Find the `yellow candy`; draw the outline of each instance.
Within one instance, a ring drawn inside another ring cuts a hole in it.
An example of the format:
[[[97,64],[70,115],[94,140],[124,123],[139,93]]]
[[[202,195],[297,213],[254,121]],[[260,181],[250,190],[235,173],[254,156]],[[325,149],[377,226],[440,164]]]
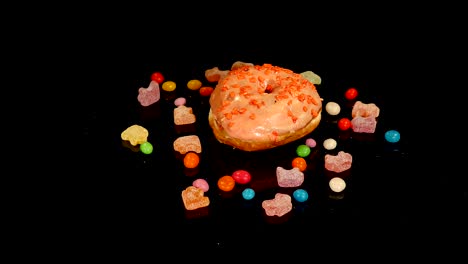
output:
[[[166,91],[174,91],[176,88],[176,83],[172,81],[167,81],[162,84],[162,89]]]
[[[139,125],[133,125],[125,129],[121,134],[121,139],[124,140],[130,141],[130,143],[134,146],[147,142],[147,140],[149,133],[147,129]]]
[[[197,80],[198,79],[195,79],[188,81],[187,86],[190,90],[196,90],[200,89],[202,85],[201,81]]]

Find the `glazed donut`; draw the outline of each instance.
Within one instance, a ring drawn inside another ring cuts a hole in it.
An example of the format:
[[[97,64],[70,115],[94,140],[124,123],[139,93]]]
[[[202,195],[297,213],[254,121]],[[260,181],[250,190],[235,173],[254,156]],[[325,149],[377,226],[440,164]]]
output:
[[[321,119],[322,101],[314,84],[301,75],[287,69],[269,64],[257,65],[235,63],[230,71],[222,75],[209,99],[210,107],[208,119],[214,135],[219,142],[246,151],[256,151],[268,149],[283,145],[301,138],[313,131],[319,124]]]

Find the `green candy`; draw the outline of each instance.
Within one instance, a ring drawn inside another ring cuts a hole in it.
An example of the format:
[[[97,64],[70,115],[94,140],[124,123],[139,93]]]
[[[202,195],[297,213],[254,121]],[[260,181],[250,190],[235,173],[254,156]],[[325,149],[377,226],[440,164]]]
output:
[[[310,147],[304,144],[300,145],[299,145],[296,150],[297,155],[301,157],[306,157],[310,154],[311,150]]]
[[[143,142],[145,143],[140,144],[140,151],[145,154],[151,154],[153,150],[153,148],[152,144],[148,142]]]

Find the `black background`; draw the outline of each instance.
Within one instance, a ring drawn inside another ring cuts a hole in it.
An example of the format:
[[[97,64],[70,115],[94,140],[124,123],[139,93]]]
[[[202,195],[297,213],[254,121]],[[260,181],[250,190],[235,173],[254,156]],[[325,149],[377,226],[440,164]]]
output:
[[[63,237],[84,241],[77,246],[83,252],[112,252],[132,248],[143,252],[164,248],[183,251],[189,249],[230,249],[240,252],[262,253],[268,248],[297,250],[295,254],[309,254],[303,249],[352,249],[359,255],[366,251],[380,252],[394,257],[414,252],[415,247],[445,248],[443,241],[464,240],[466,216],[466,187],[462,184],[455,187],[443,176],[430,177],[413,167],[414,161],[410,154],[414,119],[412,106],[407,94],[416,88],[409,81],[414,62],[415,46],[401,26],[387,22],[388,16],[354,14],[332,24],[333,18],[306,16],[288,23],[288,18],[262,19],[253,15],[234,19],[207,17],[205,13],[187,17],[180,27],[169,23],[170,16],[160,17],[159,23],[127,26],[125,22],[110,26],[101,22],[85,39],[77,38],[80,47],[72,57],[86,65],[73,71],[80,88],[76,93],[80,127],[79,156],[76,168],[80,176],[72,180],[69,187],[76,192],[72,202],[69,228],[64,229]],[[185,83],[192,78],[204,81],[204,71],[215,66],[227,70],[236,60],[257,64],[270,63],[300,72],[311,70],[323,78],[318,90],[324,101],[337,101],[343,107],[340,116],[350,113],[350,104],[342,96],[348,87],[357,87],[361,101],[377,103],[381,110],[377,131],[372,136],[338,132],[335,119],[324,112],[321,124],[311,135],[318,140],[318,146],[311,155],[304,188],[309,191],[309,200],[302,204],[295,202],[291,213],[281,218],[265,217],[260,199],[267,199],[280,189],[272,183],[272,170],[281,164],[287,167],[300,140],[279,148],[263,152],[249,153],[233,150],[215,141],[206,120],[208,107],[207,99],[186,88]],[[187,105],[193,107],[198,120],[191,130],[201,137],[203,150],[199,169],[193,173],[184,170],[180,156],[172,150],[172,141],[182,133],[174,126],[172,118],[173,100],[179,96],[187,96]],[[328,173],[323,169],[323,156],[326,152],[319,141],[330,137],[339,138],[338,147],[352,152],[354,160],[351,170],[340,175],[347,179],[348,186],[341,198],[331,194],[327,186]],[[240,195],[241,186],[229,193],[220,192],[215,185],[218,177],[241,168],[252,170],[255,186],[259,189],[254,200],[245,202]],[[148,87],[150,74],[155,71],[161,71],[167,80],[176,80],[177,88],[174,93],[161,92],[161,100],[151,107],[141,107],[136,99],[138,87]],[[181,200],[181,191],[198,177],[209,179],[211,204],[206,210],[186,211]],[[130,149],[120,138],[120,133],[131,124],[141,124],[149,130],[149,140],[156,147],[150,156]],[[390,128],[401,132],[401,142],[394,144],[386,143],[382,135]],[[454,242],[453,252],[460,252]]]

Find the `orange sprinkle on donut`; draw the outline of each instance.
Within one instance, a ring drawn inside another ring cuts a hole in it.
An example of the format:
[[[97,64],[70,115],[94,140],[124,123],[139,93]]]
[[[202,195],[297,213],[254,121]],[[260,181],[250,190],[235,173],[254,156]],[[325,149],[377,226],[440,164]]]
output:
[[[305,94],[301,94],[296,98],[300,101],[303,102],[306,98]]]
[[[312,116],[315,117],[319,114],[318,113],[315,109],[312,109],[311,112]]]

